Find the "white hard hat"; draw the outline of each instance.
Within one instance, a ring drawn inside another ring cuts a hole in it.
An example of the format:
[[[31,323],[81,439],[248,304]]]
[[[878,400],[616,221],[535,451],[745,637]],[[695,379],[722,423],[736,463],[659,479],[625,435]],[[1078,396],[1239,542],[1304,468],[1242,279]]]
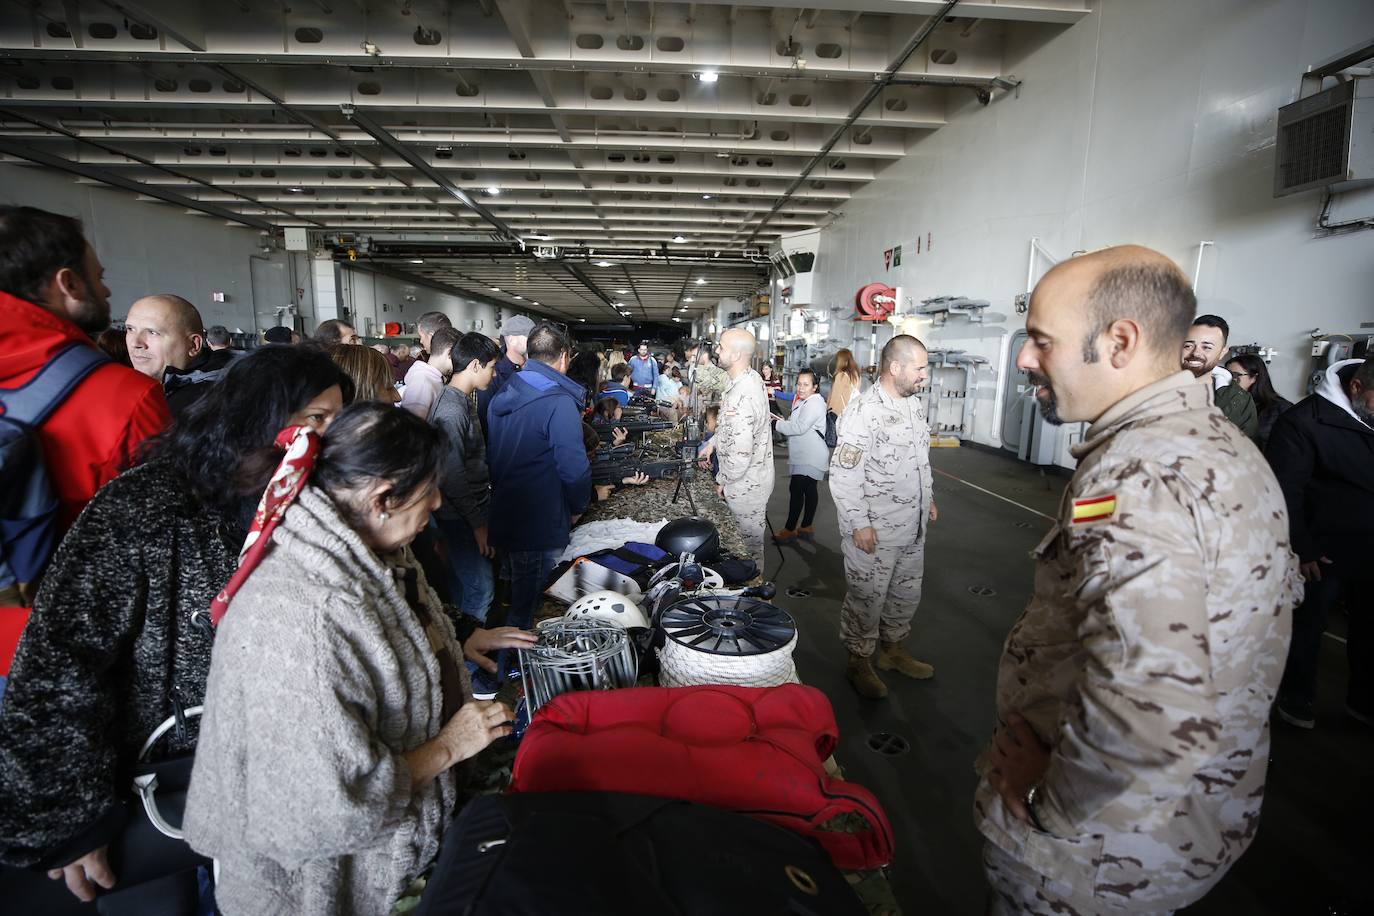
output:
[[[636,603],[626,596],[614,591],[604,590],[589,593],[576,601],[569,608],[565,616],[572,619],[596,619],[611,622],[625,628],[647,628],[651,625],[644,613]]]

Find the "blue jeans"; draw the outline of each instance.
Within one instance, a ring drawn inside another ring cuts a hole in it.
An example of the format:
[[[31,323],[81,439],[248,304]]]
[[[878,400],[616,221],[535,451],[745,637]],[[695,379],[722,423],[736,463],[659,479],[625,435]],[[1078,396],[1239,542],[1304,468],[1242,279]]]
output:
[[[435,520],[443,540],[448,560],[451,601],[465,614],[484,623],[494,598],[494,579],[490,560],[481,553],[471,527],[465,520],[440,518],[436,516]]]
[[[532,626],[535,612],[542,600],[545,584],[563,549],[539,551],[511,551],[506,553],[503,560],[504,574],[509,577],[511,584],[510,610],[506,621],[507,625],[528,629]]]

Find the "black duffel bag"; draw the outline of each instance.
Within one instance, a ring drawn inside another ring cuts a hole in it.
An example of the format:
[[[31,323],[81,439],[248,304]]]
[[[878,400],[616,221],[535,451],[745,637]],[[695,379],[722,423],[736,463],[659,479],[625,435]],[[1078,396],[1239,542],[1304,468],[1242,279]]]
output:
[[[819,845],[783,828],[739,814],[677,800],[613,793],[529,793],[481,796],[465,807],[450,825],[415,916],[749,916],[768,914],[803,916],[864,916],[866,909]]]

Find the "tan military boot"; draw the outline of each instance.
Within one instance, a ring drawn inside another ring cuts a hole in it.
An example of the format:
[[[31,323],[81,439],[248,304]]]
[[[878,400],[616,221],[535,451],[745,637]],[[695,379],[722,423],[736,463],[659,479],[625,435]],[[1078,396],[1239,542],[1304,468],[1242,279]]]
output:
[[[881,699],[887,697],[888,689],[874,671],[868,657],[857,655],[850,653],[848,662],[846,676],[859,694],[867,699]]]
[[[928,679],[934,676],[934,668],[930,664],[916,660],[900,643],[891,643],[883,642],[880,647],[876,661],[879,670],[895,670],[904,675],[916,679]]]

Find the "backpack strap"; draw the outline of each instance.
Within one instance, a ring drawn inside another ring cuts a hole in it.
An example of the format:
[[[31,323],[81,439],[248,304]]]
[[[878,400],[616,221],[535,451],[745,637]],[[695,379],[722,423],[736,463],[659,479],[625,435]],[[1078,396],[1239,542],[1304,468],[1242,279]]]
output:
[[[111,360],[98,348],[73,341],[52,357],[28,382],[16,388],[0,390],[0,414],[11,420],[20,422],[32,427],[41,424],[71,393],[79,383],[98,367]]]

